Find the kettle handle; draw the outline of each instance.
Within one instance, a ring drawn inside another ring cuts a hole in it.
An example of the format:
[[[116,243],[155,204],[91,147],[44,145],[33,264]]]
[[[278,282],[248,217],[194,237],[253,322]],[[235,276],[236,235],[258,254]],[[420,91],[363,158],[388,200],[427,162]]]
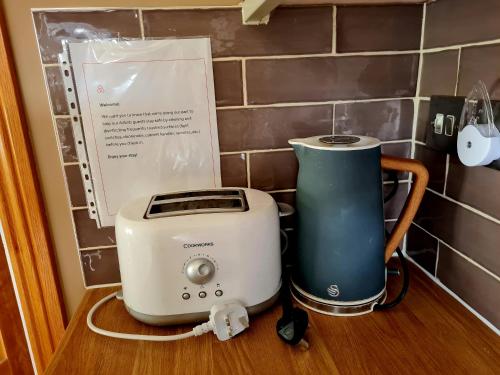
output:
[[[412,172],[414,176],[414,180],[402,211],[388,240],[385,249],[385,263],[389,260],[403,238],[410,226],[413,219],[416,214],[423,197],[428,181],[429,175],[425,166],[417,160],[381,155],[381,165],[383,169]]]

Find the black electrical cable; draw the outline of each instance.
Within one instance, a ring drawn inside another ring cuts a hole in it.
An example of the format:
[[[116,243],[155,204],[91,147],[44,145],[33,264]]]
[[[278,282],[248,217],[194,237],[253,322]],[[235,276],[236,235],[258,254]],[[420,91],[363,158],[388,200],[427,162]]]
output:
[[[399,247],[397,247],[396,250],[402,268],[403,278],[403,285],[401,290],[397,297],[393,300],[389,302],[382,304],[377,304],[374,306],[374,310],[384,310],[395,307],[397,305],[403,300],[409,288],[409,270],[408,266],[407,261]],[[397,172],[393,171],[389,171],[389,177],[393,182],[393,186],[391,190],[388,194],[384,199],[384,203],[388,202],[388,201],[394,197],[397,192],[399,185],[398,177]],[[390,236],[389,232],[386,229],[386,237],[389,238]]]
[[[401,251],[399,247],[397,247],[396,252],[400,261],[402,269],[403,277],[403,285],[401,290],[397,297],[393,300],[389,302],[382,304],[378,304],[374,305],[374,310],[384,310],[395,307],[397,305],[403,300],[409,288],[409,271],[407,261]]]
[[[289,242],[287,233],[283,230],[281,232],[284,244],[282,251],[282,283],[280,293],[280,299],[282,307],[282,317],[276,322],[276,331],[281,340],[290,345],[295,345],[299,344],[302,348],[307,349],[309,345],[304,338],[306,330],[308,326],[308,316],[307,312],[297,307],[293,306],[292,298],[290,290],[290,282],[289,267],[287,259],[287,250]]]

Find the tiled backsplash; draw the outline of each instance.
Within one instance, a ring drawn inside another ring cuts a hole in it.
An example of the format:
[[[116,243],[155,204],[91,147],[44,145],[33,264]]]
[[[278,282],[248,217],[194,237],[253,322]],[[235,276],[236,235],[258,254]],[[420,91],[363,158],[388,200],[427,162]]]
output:
[[[419,105],[415,143],[415,158],[420,159],[428,168],[430,175],[428,191],[407,238],[407,253],[432,275],[498,328],[500,328],[500,203],[498,192],[500,185],[500,171],[484,167],[467,168],[456,157],[437,152],[427,147],[425,143],[425,125],[428,119],[430,95],[466,95],[476,81],[482,78],[494,99],[500,99],[500,0],[480,0],[472,2],[465,0],[441,0],[426,6],[425,17],[423,61],[419,89]],[[467,22],[474,19],[479,22]]]
[[[437,93],[454,94],[457,89],[457,65],[460,60],[459,93],[463,83],[479,78],[474,62],[475,48],[494,48],[494,46],[435,49],[445,39],[432,15],[446,0],[442,0],[427,7],[427,21],[424,47],[433,49],[421,50],[424,7],[420,5],[362,6],[349,7],[321,6],[277,8],[267,26],[243,26],[239,8],[188,9],[52,10],[38,10],[33,13],[67,183],[78,247],[86,286],[94,286],[119,282],[114,227],[98,229],[88,215],[62,82],[57,61],[61,41],[116,37],[137,38],[210,35],[212,47],[223,186],[246,186],[269,191],[277,200],[293,203],[298,165],[287,139],[322,134],[366,134],[382,139],[384,153],[405,157],[414,154],[426,162],[431,171],[431,189],[439,194],[428,191],[420,216],[408,235],[415,259],[434,275],[436,257],[445,254],[447,262],[438,267],[438,272],[447,273],[441,280],[486,316],[476,298],[468,299],[459,289],[464,283],[447,281],[455,273],[453,259],[465,260],[456,269],[466,269],[471,279],[479,272],[478,282],[492,276],[467,260],[480,250],[462,246],[469,241],[462,235],[458,244],[445,225],[433,220],[434,204],[444,206],[440,213],[453,223],[458,212],[464,226],[473,218],[475,242],[494,241],[482,235],[482,230],[498,229],[498,221],[477,214],[469,205],[485,210],[491,217],[499,214],[488,212],[495,204],[486,204],[478,197],[474,188],[459,188],[460,180],[473,181],[476,174],[498,184],[498,176],[462,167],[446,156],[425,149],[422,124],[427,120],[428,96]],[[391,227],[407,195],[408,174],[401,172],[399,193],[386,206],[387,227]],[[481,61],[487,83],[491,83],[495,71],[492,65]],[[484,246],[482,262],[493,261],[487,253],[496,254],[491,244]],[[454,249],[439,250],[445,243]],[[464,177],[451,178],[453,171]],[[446,183],[448,199],[442,195]],[[481,42],[483,33],[474,30]],[[460,16],[453,13],[448,23]],[[492,291],[495,285],[490,283],[487,290]],[[422,70],[418,65],[423,56]],[[489,54],[493,60],[497,51]]]

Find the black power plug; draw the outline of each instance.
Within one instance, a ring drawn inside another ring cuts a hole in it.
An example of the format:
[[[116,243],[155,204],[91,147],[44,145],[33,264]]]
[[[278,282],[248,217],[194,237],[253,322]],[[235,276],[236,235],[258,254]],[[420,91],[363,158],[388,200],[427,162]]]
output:
[[[308,316],[307,312],[299,308],[293,306],[291,294],[289,288],[287,267],[283,267],[282,278],[282,284],[280,292],[280,296],[283,312],[283,316],[277,321],[276,328],[278,336],[285,342],[290,345],[299,345],[303,350],[307,350],[309,347],[309,343],[304,338],[306,330],[308,326]]]
[[[309,345],[307,341],[304,338],[305,332],[308,326],[308,314],[304,310],[297,308],[293,308],[292,310],[284,314],[278,321],[276,327],[278,335],[283,341],[290,345],[295,345],[299,344],[300,347],[304,349],[308,349]]]

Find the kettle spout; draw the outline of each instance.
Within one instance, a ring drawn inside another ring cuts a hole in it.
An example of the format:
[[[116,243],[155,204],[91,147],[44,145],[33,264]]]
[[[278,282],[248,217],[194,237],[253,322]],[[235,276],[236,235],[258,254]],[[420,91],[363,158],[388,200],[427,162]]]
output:
[[[293,148],[297,158],[299,161],[300,162],[304,152],[305,147],[304,146],[302,142],[302,139],[291,139],[287,141],[292,147]]]

